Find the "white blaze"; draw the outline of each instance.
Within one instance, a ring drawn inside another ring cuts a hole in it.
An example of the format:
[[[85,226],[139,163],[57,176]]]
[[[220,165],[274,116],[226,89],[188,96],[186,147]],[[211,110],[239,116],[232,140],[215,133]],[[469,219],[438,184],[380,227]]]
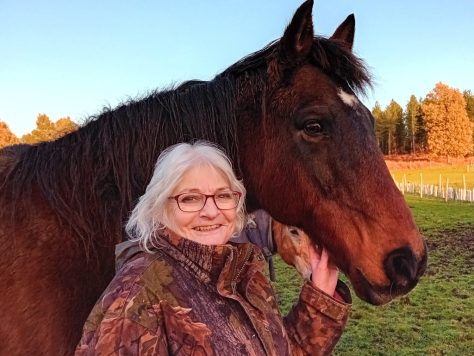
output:
[[[344,91],[341,89],[339,89],[338,95],[345,104],[355,109],[359,102],[356,96],[348,93]]]

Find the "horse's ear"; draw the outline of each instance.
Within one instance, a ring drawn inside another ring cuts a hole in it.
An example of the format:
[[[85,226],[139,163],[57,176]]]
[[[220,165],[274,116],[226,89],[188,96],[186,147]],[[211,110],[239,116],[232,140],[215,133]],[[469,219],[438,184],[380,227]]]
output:
[[[313,42],[313,31],[312,14],[313,0],[306,0],[296,11],[289,25],[288,25],[280,42],[281,54],[284,57],[288,59],[292,59],[305,56],[310,52]]]
[[[350,50],[352,50],[354,40],[355,30],[355,18],[353,14],[350,14],[339,26],[331,37],[332,40],[336,40],[340,42],[346,46]]]

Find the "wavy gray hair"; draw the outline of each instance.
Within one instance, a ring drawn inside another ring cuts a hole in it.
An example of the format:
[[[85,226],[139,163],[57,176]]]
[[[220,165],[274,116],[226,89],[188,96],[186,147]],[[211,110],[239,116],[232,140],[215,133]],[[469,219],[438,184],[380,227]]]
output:
[[[224,152],[216,145],[206,141],[197,141],[193,143],[180,143],[169,147],[162,152],[158,158],[151,180],[146,189],[145,193],[140,197],[139,201],[133,210],[125,228],[131,240],[140,242],[143,248],[150,253],[150,246],[156,246],[155,234],[159,229],[169,228],[173,231],[173,220],[169,214],[168,199],[180,181],[183,175],[191,168],[202,165],[217,169],[227,177],[232,190],[240,192],[242,196],[237,207],[236,226],[234,233],[240,233],[245,223],[245,197],[246,191],[242,182],[235,177],[231,162]]]

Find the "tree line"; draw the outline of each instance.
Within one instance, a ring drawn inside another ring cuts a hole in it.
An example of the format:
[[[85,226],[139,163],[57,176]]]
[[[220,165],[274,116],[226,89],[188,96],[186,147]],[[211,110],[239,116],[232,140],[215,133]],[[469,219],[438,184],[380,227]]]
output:
[[[437,83],[434,89],[428,93],[424,99],[418,99],[412,94],[404,110],[394,99],[383,111],[377,101],[372,111],[375,120],[375,132],[380,148],[385,155],[426,153],[435,156],[462,157],[474,153],[474,96],[469,89],[462,92],[443,83]]]
[[[11,131],[6,123],[0,120],[0,148],[11,145],[23,143],[26,144],[34,144],[45,141],[52,141],[78,129],[78,125],[68,117],[58,119],[56,122],[51,121],[49,117],[45,114],[38,114],[36,122],[36,128],[31,131],[30,133],[26,134],[19,138],[13,133]]]
[[[375,133],[380,148],[385,155],[400,154],[414,154],[421,153],[439,156],[461,157],[474,153],[474,96],[469,89],[462,92],[443,83],[438,83],[432,91],[428,93],[424,99],[418,99],[412,94],[404,110],[394,99],[384,110],[377,101],[372,111],[375,121]],[[0,148],[17,143],[33,144],[44,141],[51,141],[77,129],[78,125],[68,117],[52,122],[46,114],[39,114],[36,121],[36,128],[30,133],[18,138],[10,131],[7,124],[0,120]]]

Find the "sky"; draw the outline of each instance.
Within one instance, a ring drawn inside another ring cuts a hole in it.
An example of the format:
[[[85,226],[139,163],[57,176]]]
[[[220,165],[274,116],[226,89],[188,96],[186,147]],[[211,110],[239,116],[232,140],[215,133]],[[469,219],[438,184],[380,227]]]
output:
[[[142,97],[152,90],[169,87],[189,79],[209,80],[242,57],[262,48],[271,41],[281,37],[294,12],[303,1],[297,0],[166,0],[100,0],[37,1],[0,0],[0,121],[4,121],[18,137],[34,129],[37,115],[44,112],[53,121],[68,116],[79,124],[90,116],[100,113],[104,106],[113,107],[131,98]],[[341,22],[351,13],[355,13],[356,25],[354,52],[367,63],[375,79],[374,89],[361,99],[370,110],[377,100],[384,109],[393,98],[404,108],[412,93],[418,98],[424,97],[439,81],[461,90],[474,90],[474,0],[431,1],[315,0],[313,19],[316,35],[330,36]]]

